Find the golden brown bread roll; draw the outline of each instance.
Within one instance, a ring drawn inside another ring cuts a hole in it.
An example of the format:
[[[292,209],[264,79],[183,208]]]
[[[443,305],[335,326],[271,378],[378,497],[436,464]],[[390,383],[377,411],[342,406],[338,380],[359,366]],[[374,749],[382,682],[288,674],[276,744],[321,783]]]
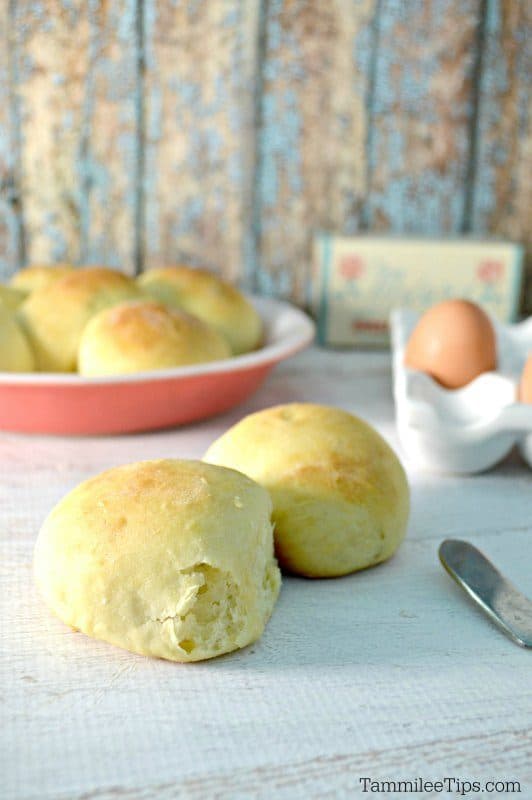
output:
[[[0,371],[17,372],[31,372],[35,370],[35,360],[29,343],[22,329],[19,325],[13,312],[0,303]]]
[[[235,356],[250,351],[260,346],[262,335],[262,323],[259,315],[253,306],[236,288],[209,272],[184,266],[171,266],[163,268],[151,269],[141,275],[138,281],[144,292],[159,301],[184,310],[208,323],[227,339]]]
[[[30,265],[20,270],[13,275],[10,281],[12,287],[23,290],[29,294],[37,290],[42,289],[63,277],[73,271],[73,265],[63,264],[43,265]]]
[[[27,297],[27,292],[17,288],[0,284],[0,304],[13,311],[20,307]]]
[[[30,340],[37,360],[37,368],[42,371],[70,372],[76,369],[78,347],[84,327],[91,318],[102,309],[119,303],[125,300],[142,297],[141,293],[133,280],[117,271],[101,267],[85,267],[78,269],[30,295],[19,310],[19,318]]]
[[[382,562],[393,554],[405,536],[409,511],[409,489],[404,471],[394,452],[374,429],[360,419],[340,409],[304,403],[296,403],[267,409],[244,418],[212,444],[204,458],[207,462],[234,468],[248,475],[270,491],[273,503],[276,551],[279,562],[286,570],[310,577],[329,577],[342,575]]]
[[[78,369],[82,375],[91,376],[133,373],[213,361],[230,357],[231,353],[228,343],[221,335],[198,319],[186,313],[149,300],[127,302],[101,311],[89,321],[82,334],[78,356]]]
[[[142,462],[114,468],[80,484],[55,507],[45,521],[37,539],[34,562],[36,579],[46,604],[61,620],[87,634],[140,654],[178,661],[196,661],[209,658],[246,646],[260,637],[278,596],[281,578],[273,553],[270,498],[265,490],[240,473],[194,461],[163,460]]]

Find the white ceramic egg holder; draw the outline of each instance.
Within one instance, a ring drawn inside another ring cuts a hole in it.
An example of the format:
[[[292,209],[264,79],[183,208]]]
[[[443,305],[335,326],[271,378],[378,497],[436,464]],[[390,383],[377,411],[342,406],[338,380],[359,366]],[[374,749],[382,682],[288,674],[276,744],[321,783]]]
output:
[[[506,325],[493,321],[497,339],[498,371],[483,374],[461,389],[449,390],[440,386],[429,375],[404,367],[404,356],[406,345],[419,317],[418,313],[403,308],[392,312],[390,319],[392,343],[395,405],[398,434],[406,455],[414,464],[433,470],[469,474],[486,470],[505,457],[512,447],[517,443],[526,462],[532,468],[532,405],[516,401],[518,383],[528,354],[532,352],[532,317],[518,324]]]

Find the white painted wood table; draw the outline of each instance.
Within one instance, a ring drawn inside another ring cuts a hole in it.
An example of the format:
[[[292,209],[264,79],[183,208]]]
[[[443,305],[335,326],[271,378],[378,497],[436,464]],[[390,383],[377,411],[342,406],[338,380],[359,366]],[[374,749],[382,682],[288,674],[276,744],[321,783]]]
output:
[[[521,798],[532,798],[532,653],[515,646],[476,610],[438,565],[437,546],[445,536],[464,537],[482,548],[527,594],[532,595],[532,473],[515,456],[488,474],[471,478],[443,477],[410,470],[414,504],[408,538],[395,558],[378,568],[340,579],[317,582],[286,577],[278,605],[261,641],[238,653],[192,666],[141,658],[71,631],[48,613],[34,590],[31,567],[32,549],[39,526],[50,507],[78,482],[107,467],[133,460],[167,456],[200,457],[211,440],[245,413],[279,402],[309,400],[340,405],[367,418],[396,446],[388,355],[380,354],[328,353],[312,350],[278,368],[255,397],[243,408],[195,427],[134,436],[75,439],[0,434],[1,558],[1,691],[2,695],[0,797],[42,800],[145,800],[153,798],[334,798],[364,796],[359,778],[398,779],[521,780]]]

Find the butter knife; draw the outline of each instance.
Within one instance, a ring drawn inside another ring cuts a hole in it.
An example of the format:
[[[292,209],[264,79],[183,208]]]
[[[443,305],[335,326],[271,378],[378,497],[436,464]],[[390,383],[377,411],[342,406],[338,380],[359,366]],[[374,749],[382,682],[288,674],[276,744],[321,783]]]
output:
[[[501,628],[514,642],[524,647],[532,647],[532,601],[516,589],[475,546],[465,541],[448,539],[443,541],[439,548],[439,557],[443,566],[449,574],[481,608],[491,620]]]

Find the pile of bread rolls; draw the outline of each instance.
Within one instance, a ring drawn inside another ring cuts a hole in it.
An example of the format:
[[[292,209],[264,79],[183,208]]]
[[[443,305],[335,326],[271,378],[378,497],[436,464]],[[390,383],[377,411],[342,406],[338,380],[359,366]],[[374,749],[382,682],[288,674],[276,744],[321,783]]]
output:
[[[149,270],[136,280],[118,271],[103,267],[72,267],[64,263],[51,266],[30,266],[15,273],[9,286],[0,286],[0,371],[78,372],[87,377],[126,374],[201,363],[227,358],[253,350],[260,346],[262,338],[262,322],[256,310],[238,290],[209,272],[184,266],[174,266]]]
[[[405,473],[394,452],[372,427],[344,410],[306,403],[296,403],[266,409],[243,419],[212,444],[201,462],[171,459],[141,462],[111,469],[79,485],[52,510],[39,533],[35,553],[35,575],[45,602],[61,620],[87,634],[140,654],[183,662],[200,661],[244,647],[260,637],[277,601],[281,582],[280,570],[312,578],[340,576],[375,565],[391,557],[405,536],[409,511],[409,492]]]

